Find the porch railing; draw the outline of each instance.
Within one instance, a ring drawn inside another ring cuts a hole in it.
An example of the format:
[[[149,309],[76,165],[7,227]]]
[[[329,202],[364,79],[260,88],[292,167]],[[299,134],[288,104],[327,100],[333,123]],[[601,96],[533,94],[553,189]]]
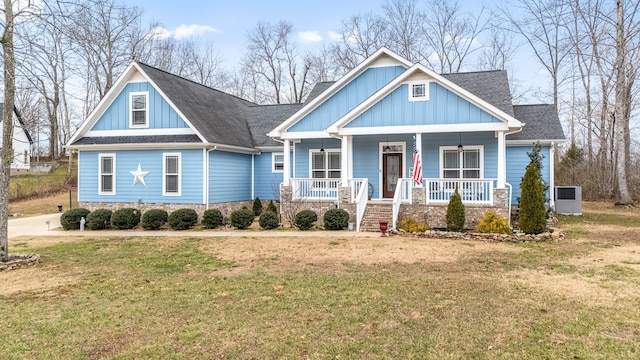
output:
[[[402,203],[412,203],[412,192],[411,188],[413,183],[413,179],[409,178],[402,178],[398,180],[398,181],[394,195],[392,206],[392,228],[395,230],[399,214],[400,207]]]
[[[357,185],[357,191],[353,200],[356,204],[356,231],[360,233],[360,227],[365,211],[367,205],[368,195],[368,179],[351,179],[350,182],[352,189],[352,195]]]
[[[296,178],[294,179],[290,179],[292,190],[292,199],[297,200],[304,199],[327,200],[337,200],[339,196],[339,188],[341,183],[340,179],[326,179]]]
[[[493,190],[497,181],[496,179],[424,179],[423,183],[426,185],[426,203],[445,203],[449,202],[450,198],[454,193],[456,186],[464,204],[493,204]]]

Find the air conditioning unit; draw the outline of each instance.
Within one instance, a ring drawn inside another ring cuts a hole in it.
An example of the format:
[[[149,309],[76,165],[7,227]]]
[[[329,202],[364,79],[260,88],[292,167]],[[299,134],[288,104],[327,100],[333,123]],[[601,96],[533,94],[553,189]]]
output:
[[[582,215],[582,204],[581,187],[577,186],[557,186],[554,188],[555,210],[557,214],[568,215]]]

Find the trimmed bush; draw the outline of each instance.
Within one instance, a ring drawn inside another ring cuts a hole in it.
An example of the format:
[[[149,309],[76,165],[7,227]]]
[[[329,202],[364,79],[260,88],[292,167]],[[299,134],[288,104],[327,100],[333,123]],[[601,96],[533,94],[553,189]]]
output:
[[[318,219],[317,215],[314,211],[310,210],[303,210],[296,214],[294,221],[294,225],[301,230],[308,230],[312,228],[314,224]]]
[[[188,208],[184,208],[175,211],[170,214],[168,218],[168,223],[171,228],[175,230],[185,230],[195,226],[198,220],[198,216],[196,211],[192,209]]]
[[[253,222],[255,218],[254,212],[245,207],[242,208],[231,213],[230,218],[231,225],[239,229],[245,229],[249,227]]]
[[[262,229],[269,230],[277,228],[279,225],[279,219],[277,214],[276,213],[267,211],[261,214],[259,220],[259,224]]]
[[[132,229],[139,224],[141,219],[141,215],[140,211],[134,208],[124,208],[116,210],[112,213],[111,222],[111,226],[116,229]]]
[[[277,206],[274,204],[273,200],[270,200],[268,205],[267,208],[267,212],[272,212],[277,214],[278,212]]]
[[[544,182],[542,181],[537,163],[533,160],[527,168],[521,184],[521,189],[518,226],[522,232],[529,234],[538,234],[544,232],[546,225],[546,213],[544,192],[545,188]]]
[[[112,211],[108,209],[98,209],[87,215],[86,220],[87,224],[87,228],[91,230],[103,230],[109,228],[111,218],[112,214]]]
[[[400,220],[397,227],[400,229],[410,233],[419,232],[424,232],[431,229],[427,223],[420,223],[412,217],[405,217]]]
[[[262,212],[262,201],[258,198],[260,197],[256,197],[253,203],[253,211],[255,216],[260,216],[260,215]]]
[[[331,209],[325,212],[324,217],[324,226],[326,230],[342,230],[348,227],[349,215],[344,209],[337,208],[335,209]]]
[[[507,219],[502,218],[498,216],[493,210],[489,210],[483,214],[483,217],[475,228],[474,232],[475,231],[479,233],[486,233],[503,234],[512,235],[512,231],[509,227]]]
[[[215,229],[221,226],[223,222],[223,216],[220,210],[216,209],[210,209],[203,212],[202,224],[204,228],[209,229]]]
[[[157,230],[166,223],[168,219],[168,214],[166,210],[160,209],[150,209],[145,212],[142,216],[141,226],[147,230]]]
[[[86,219],[90,212],[88,209],[82,208],[75,208],[65,211],[61,216],[60,221],[62,226],[64,230],[76,230],[80,229],[80,221],[83,216]]]
[[[451,197],[447,208],[446,217],[447,231],[456,231],[458,232],[464,230],[465,220],[465,208],[462,202],[459,192],[456,184],[455,192]]]

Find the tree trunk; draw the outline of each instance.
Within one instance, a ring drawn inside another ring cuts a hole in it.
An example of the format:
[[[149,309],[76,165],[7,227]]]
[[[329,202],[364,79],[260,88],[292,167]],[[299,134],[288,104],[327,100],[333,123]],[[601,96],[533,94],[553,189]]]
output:
[[[626,117],[626,103],[628,100],[626,96],[626,50],[626,42],[624,26],[624,0],[618,0],[616,3],[617,14],[616,31],[616,52],[615,69],[616,73],[615,102],[616,136],[616,152],[617,156],[616,167],[616,173],[618,182],[619,200],[620,204],[628,204],[632,203],[632,198],[628,188],[627,177],[627,145],[628,137],[627,133],[628,125],[628,117]]]
[[[10,167],[13,157],[13,149],[12,145],[13,131],[13,112],[15,101],[15,57],[13,44],[14,20],[11,0],[4,0],[5,22],[5,26],[1,41],[3,50],[4,74],[4,96],[3,127],[3,136],[2,149],[0,149],[0,260],[5,261],[8,257],[8,206],[10,171]]]

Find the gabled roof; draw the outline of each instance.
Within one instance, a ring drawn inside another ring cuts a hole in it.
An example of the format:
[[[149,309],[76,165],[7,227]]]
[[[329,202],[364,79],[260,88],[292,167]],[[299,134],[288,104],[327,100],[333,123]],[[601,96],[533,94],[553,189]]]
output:
[[[499,109],[510,116],[514,116],[512,100],[507,72],[504,70],[494,70],[492,71],[484,71],[457,73],[441,74],[444,78],[456,84],[485,101]]]
[[[30,144],[33,144],[33,140],[20,113],[14,105],[14,113]],[[1,123],[3,119],[4,103],[0,103],[0,123]]]
[[[226,93],[169,73],[151,66],[137,62],[140,68],[170,100],[176,107],[204,138],[204,142],[244,147],[253,147],[253,142],[248,127],[244,112],[248,105],[256,105],[248,101]]]
[[[533,105],[513,105],[515,117],[526,123],[520,132],[508,135],[506,141],[564,141],[565,137],[562,126],[558,117],[558,113],[556,107],[551,104],[537,104]]]
[[[382,47],[377,51],[335,82],[321,92],[316,96],[306,101],[303,107],[292,116],[287,119],[270,132],[268,136],[275,137],[279,137],[281,133],[291,126],[325,101],[332,95],[340,89],[345,86],[362,73],[368,68],[376,63],[376,61],[384,61],[384,59],[388,59],[392,62],[409,68],[412,64],[409,60],[405,59],[387,48]]]
[[[443,76],[436,73],[420,64],[415,64],[410,68],[383,87],[330,126],[327,131],[331,133],[338,133],[339,129],[345,125],[399,87],[414,75],[421,73],[433,79],[439,84],[454,93],[482,109],[498,119],[502,120],[509,129],[518,129],[522,126],[521,122],[508,113],[452,81]],[[458,78],[459,82],[462,79]]]
[[[324,82],[319,82],[314,86],[304,102],[308,103],[317,97],[328,88],[336,82],[334,81],[326,81]]]

